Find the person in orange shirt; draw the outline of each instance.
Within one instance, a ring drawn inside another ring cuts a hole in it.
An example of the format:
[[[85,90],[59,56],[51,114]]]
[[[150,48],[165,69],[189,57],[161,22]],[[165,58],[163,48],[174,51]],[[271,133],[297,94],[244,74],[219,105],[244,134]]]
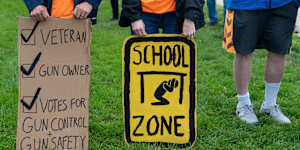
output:
[[[204,19],[203,10],[204,0],[122,0],[123,7],[119,23],[120,27],[126,27],[131,26],[131,30],[133,35],[146,36],[144,35],[159,33],[159,28],[162,28],[162,32],[166,34],[176,34],[174,33],[182,34],[188,38],[193,38],[197,29],[203,27],[204,23]]]
[[[96,24],[96,18],[98,10],[98,7],[101,1],[102,0],[24,0],[25,3],[33,19],[39,21],[45,21],[49,16],[53,17],[66,18],[74,18],[81,19],[90,18],[93,24]]]

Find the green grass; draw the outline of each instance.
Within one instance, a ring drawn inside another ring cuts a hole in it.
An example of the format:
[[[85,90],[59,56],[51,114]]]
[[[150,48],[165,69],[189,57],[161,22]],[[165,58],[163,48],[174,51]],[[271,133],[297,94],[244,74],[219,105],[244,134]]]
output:
[[[281,89],[279,95],[278,102],[282,108],[282,111],[294,122],[290,125],[281,125],[274,122],[268,117],[259,115],[258,110],[263,99],[264,93],[264,79],[263,75],[266,58],[266,51],[255,51],[253,59],[253,73],[250,85],[250,92],[255,111],[258,115],[260,123],[253,125],[248,125],[239,121],[235,115],[235,107],[237,102],[235,86],[234,87],[232,65],[233,55],[225,52],[221,47],[222,35],[222,24],[215,27],[206,27],[197,32],[195,40],[198,46],[198,88],[197,129],[198,135],[194,149],[299,149],[300,145],[300,49],[300,40],[294,37],[294,46],[293,53],[287,57],[287,66]],[[99,14],[99,21],[97,25],[93,26],[93,38],[91,51],[92,63],[89,130],[90,134],[89,149],[134,149],[138,150],[143,149],[179,149],[176,145],[172,145],[168,148],[161,145],[147,144],[134,144],[129,146],[124,143],[123,131],[122,92],[122,73],[121,68],[122,42],[130,33],[128,28],[119,28],[116,22],[110,22],[111,12],[109,1],[104,0],[100,7]],[[16,16],[29,16],[23,1],[5,0],[0,0],[0,37],[0,150],[10,150],[15,149],[15,145],[17,121],[18,83],[18,73],[17,32],[17,21]],[[221,7],[218,12],[222,12]]]

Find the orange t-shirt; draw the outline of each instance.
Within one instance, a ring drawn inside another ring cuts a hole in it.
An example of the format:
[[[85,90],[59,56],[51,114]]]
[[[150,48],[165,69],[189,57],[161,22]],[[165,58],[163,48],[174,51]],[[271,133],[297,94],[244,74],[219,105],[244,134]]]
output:
[[[176,11],[176,0],[141,0],[142,6],[142,11],[147,13],[158,14],[162,14]]]
[[[64,18],[73,18],[74,2],[74,0],[52,0],[52,6],[51,13],[51,17]]]

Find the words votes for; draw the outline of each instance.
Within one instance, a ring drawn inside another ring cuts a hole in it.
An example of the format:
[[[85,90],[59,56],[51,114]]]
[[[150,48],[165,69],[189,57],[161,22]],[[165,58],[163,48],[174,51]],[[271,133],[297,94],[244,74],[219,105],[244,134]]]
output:
[[[42,39],[44,45],[57,45],[61,44],[78,43],[86,43],[87,39],[87,33],[84,31],[79,31],[75,29],[71,29],[65,28],[67,29],[55,29],[45,30],[41,29],[40,31]]]
[[[90,75],[90,66],[88,65],[80,64],[66,65],[62,65],[56,64],[58,65],[52,65],[42,64],[39,69],[39,75],[42,77],[54,77],[65,76],[63,77],[72,76],[83,76]]]
[[[180,137],[184,136],[184,133],[181,133],[180,130],[182,130],[181,127],[183,122],[182,122],[185,117],[186,116],[160,116],[154,115],[149,118],[146,117],[141,115],[142,116],[133,116],[133,120],[138,120],[138,124],[137,122],[135,129],[133,131],[133,136],[146,136],[165,135],[174,135],[178,137]]]
[[[87,105],[88,99],[86,98],[73,98],[69,99],[59,98],[47,98],[46,101],[42,101],[44,100],[41,98],[40,99],[41,108],[43,113],[49,113],[62,112],[70,110],[79,109],[88,109],[88,103]]]
[[[36,138],[27,136],[27,137],[22,138],[20,144],[20,149],[23,150],[46,150],[50,148],[51,149],[85,149],[86,146],[83,144],[87,142],[87,137],[85,136],[64,136],[52,137]]]
[[[147,46],[136,45],[133,49],[133,50],[137,56],[138,55],[137,59],[133,60],[133,64],[138,65],[145,64],[149,64],[161,66],[163,65],[167,66],[172,65],[175,67],[189,67],[187,63],[188,61],[189,60],[185,60],[185,49],[184,45],[177,44],[175,45],[161,45],[155,44],[157,45],[145,45]]]

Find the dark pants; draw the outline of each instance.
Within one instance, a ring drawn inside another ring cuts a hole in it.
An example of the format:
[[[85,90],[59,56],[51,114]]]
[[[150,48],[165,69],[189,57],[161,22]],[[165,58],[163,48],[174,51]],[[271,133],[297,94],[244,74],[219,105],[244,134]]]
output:
[[[118,19],[118,0],[111,0],[111,3],[113,15],[113,19]]]
[[[297,5],[293,2],[279,8],[266,10],[254,10],[249,11],[245,10],[239,10],[235,11],[233,26],[233,43],[237,53],[246,54],[250,54],[256,49],[266,49],[270,52],[278,54],[288,54],[292,45],[292,39],[294,27],[298,9]]]
[[[154,34],[159,33],[159,28],[163,29],[162,30],[162,33],[167,34],[176,34],[176,13],[174,12],[170,12],[172,13],[158,14],[142,13],[142,19],[145,25],[145,29],[147,34]],[[132,35],[134,35],[136,34],[131,31]]]

